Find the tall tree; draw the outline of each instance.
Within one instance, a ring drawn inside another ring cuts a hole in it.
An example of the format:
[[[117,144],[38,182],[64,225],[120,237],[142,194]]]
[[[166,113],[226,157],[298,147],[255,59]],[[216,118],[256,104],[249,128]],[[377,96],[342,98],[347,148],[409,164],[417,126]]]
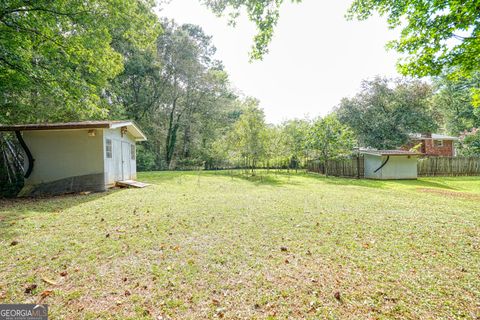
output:
[[[216,167],[219,159],[223,163],[226,158],[220,159],[217,146],[215,146],[216,141],[227,135],[241,114],[241,106],[236,95],[231,88],[227,73],[219,68],[211,70],[207,79],[208,93],[203,102],[199,107],[193,116],[188,118],[185,124],[185,131],[188,135],[184,134],[184,143],[183,150],[189,150],[187,155],[185,151],[183,156],[189,156],[204,164],[206,168]]]
[[[205,35],[198,26],[190,25],[178,26],[172,22],[165,22],[165,33],[158,39],[158,54],[163,63],[162,76],[166,81],[167,90],[162,107],[167,114],[167,130],[165,148],[165,157],[166,165],[170,167],[176,149],[179,130],[184,119],[189,118],[205,103],[210,91],[208,87],[212,84],[210,71],[217,66],[212,58],[216,48],[211,43],[211,37]]]
[[[431,132],[437,129],[437,123],[433,112],[430,106],[430,101],[432,94],[431,86],[423,82],[415,80],[397,80],[392,82],[384,78],[375,78],[374,80],[362,82],[362,91],[353,98],[344,98],[335,111],[340,121],[350,127],[355,132],[361,145],[369,147],[384,149],[397,148],[407,142],[409,133],[422,132]]]
[[[310,125],[309,121],[300,119],[293,119],[295,120],[290,120],[284,123],[282,127],[282,130],[285,137],[284,139],[286,146],[286,151],[288,155],[290,162],[290,167],[297,169],[301,165],[302,159],[304,163],[308,155],[307,148],[307,136],[310,129]]]
[[[213,166],[211,154],[207,149],[220,135],[225,134],[225,128],[231,126],[236,118],[230,119],[229,113],[234,112],[236,96],[231,89],[228,77],[221,63],[213,59],[215,48],[211,42],[211,37],[206,35],[197,25],[179,25],[167,20],[163,20],[164,32],[159,36],[156,47],[146,50],[133,47],[126,43],[119,46],[125,54],[125,69],[115,80],[109,97],[113,103],[121,105],[125,117],[132,118],[139,122],[150,138],[143,148],[139,149],[139,162],[152,167],[152,158],[156,169],[172,168],[178,165],[198,165],[204,162],[206,166]]]
[[[264,161],[268,170],[272,165],[277,166],[283,166],[288,158],[286,140],[285,142],[286,137],[282,129],[282,126],[272,125],[267,125],[265,133],[265,144]]]
[[[266,150],[267,129],[263,110],[258,107],[258,101],[250,98],[245,101],[246,107],[243,113],[235,124],[233,130],[229,136],[229,142],[231,150],[233,151],[236,158],[244,161],[244,166],[251,168],[253,174],[258,162],[264,158]]]
[[[339,158],[350,155],[354,146],[354,136],[352,131],[346,126],[340,123],[335,114],[331,114],[325,117],[317,119],[313,124],[308,133],[308,148],[313,151],[314,155],[319,159],[324,162],[332,159]],[[328,166],[325,166],[326,170],[324,174],[328,175]]]

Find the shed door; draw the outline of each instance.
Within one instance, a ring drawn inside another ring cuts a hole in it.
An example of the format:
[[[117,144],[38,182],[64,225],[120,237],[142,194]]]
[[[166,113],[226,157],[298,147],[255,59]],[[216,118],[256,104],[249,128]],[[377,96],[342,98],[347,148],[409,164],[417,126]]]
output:
[[[130,180],[131,178],[131,163],[130,165],[131,157],[131,150],[130,143],[122,141],[122,168],[123,180]]]
[[[122,169],[122,152],[121,141],[117,139],[113,139],[113,153],[114,169],[112,173],[114,174],[114,181],[118,181],[123,180]]]

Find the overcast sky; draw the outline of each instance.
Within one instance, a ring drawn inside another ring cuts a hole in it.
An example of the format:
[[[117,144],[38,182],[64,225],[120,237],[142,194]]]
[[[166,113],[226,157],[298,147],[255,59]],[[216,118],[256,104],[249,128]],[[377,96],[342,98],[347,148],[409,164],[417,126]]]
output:
[[[388,29],[385,20],[377,17],[362,22],[348,21],[343,17],[352,0],[333,0],[327,1],[305,0],[300,4],[285,4],[268,54],[264,57],[263,61],[249,62],[249,53],[256,27],[244,16],[239,19],[236,27],[229,27],[225,18],[219,19],[207,9],[199,4],[200,0],[172,0],[170,4],[163,4],[159,15],[175,19],[179,23],[193,23],[201,26],[206,33],[213,36],[213,42],[217,49],[216,58],[222,60],[234,86],[246,95],[259,99],[262,107],[265,111],[268,122],[277,123],[290,118],[314,117],[327,114],[343,97],[352,96],[359,90],[361,81],[376,75],[397,76],[395,63],[398,56],[392,51],[385,51],[385,45],[388,40],[395,39],[398,33]]]

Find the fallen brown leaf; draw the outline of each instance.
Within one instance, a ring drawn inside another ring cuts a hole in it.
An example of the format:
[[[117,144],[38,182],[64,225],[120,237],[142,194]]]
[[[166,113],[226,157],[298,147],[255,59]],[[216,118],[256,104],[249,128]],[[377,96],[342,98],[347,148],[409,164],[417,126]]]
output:
[[[334,293],[334,296],[336,300],[341,301],[341,295],[339,291],[338,291]]]
[[[43,281],[48,284],[56,286],[57,284],[56,282],[47,278],[43,277],[41,278],[42,280]]]
[[[219,318],[223,318],[225,314],[226,308],[217,308],[216,310],[216,314]]]
[[[37,288],[37,284],[30,284],[25,287],[25,292],[26,294],[30,294],[31,292]]]
[[[44,290],[40,295],[42,299],[43,299],[53,294],[53,290]]]

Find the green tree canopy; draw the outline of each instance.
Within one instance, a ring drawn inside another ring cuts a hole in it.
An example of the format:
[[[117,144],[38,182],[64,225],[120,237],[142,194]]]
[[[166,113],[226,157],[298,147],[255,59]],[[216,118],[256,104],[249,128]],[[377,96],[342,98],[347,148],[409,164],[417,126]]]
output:
[[[421,132],[431,132],[437,129],[437,123],[435,115],[430,106],[430,100],[432,96],[432,89],[430,85],[417,80],[397,80],[393,83],[386,78],[375,78],[374,80],[362,82],[362,91],[353,98],[344,98],[335,111],[340,121],[352,128],[359,140],[360,145],[382,149],[397,148],[406,142],[410,133]]]
[[[279,18],[279,12],[280,8],[284,2],[284,0],[201,0],[217,14],[220,15],[227,13],[230,18],[230,22],[234,25],[236,19],[240,14],[242,9],[246,10],[249,19],[254,22],[257,28],[257,33],[254,37],[254,43],[250,55],[252,59],[262,59],[263,55],[268,52],[268,46],[272,39],[274,32],[274,28],[278,22]],[[290,0],[294,3],[298,3],[302,0]]]
[[[383,16],[387,16],[390,28],[402,27],[400,38],[389,43],[387,47],[392,48],[405,55],[398,65],[400,70],[404,75],[425,76],[438,76],[446,69],[452,71],[458,75],[469,76],[480,70],[480,2],[476,0],[416,0],[408,1],[402,0],[398,1],[386,0],[354,0],[348,14],[349,19],[355,17],[361,20],[367,19],[376,12]]]
[[[461,78],[452,80],[447,76],[435,77],[434,83],[437,90],[433,100],[433,104],[436,109],[441,115],[440,123],[448,133],[456,136],[466,130],[480,127],[480,108],[476,108],[473,104],[471,98],[471,90],[480,84],[480,73],[477,73],[470,78]]]
[[[157,40],[157,46],[146,50],[131,46],[129,42],[120,44],[121,51],[126,58],[124,71],[116,77],[108,96],[114,105],[119,105],[125,117],[131,118],[140,123],[149,136],[149,140],[139,155],[140,161],[145,154],[145,164],[158,169],[173,168],[178,164],[188,166],[204,164],[208,167],[214,166],[218,159],[211,145],[228,130],[238,117],[236,113],[240,108],[235,103],[237,98],[230,86],[228,76],[221,63],[213,58],[215,50],[210,36],[206,35],[200,27],[190,24],[178,25],[172,21],[166,19],[161,22],[163,31]]]
[[[239,160],[243,160],[246,167],[251,167],[252,173],[259,161],[265,157],[267,150],[267,140],[268,136],[267,131],[267,127],[265,121],[265,116],[263,110],[258,107],[258,101],[254,99],[248,98],[245,102],[245,108],[242,114],[234,126],[232,131],[229,135],[228,141],[230,148],[233,152],[233,156]]]
[[[315,157],[323,161],[325,161],[350,155],[352,153],[355,142],[353,132],[346,126],[340,122],[335,114],[331,114],[323,118],[318,118],[313,124],[309,131],[307,136],[309,149],[313,151]]]
[[[147,47],[153,43],[159,31],[157,19],[152,10],[155,1],[149,0],[113,0],[109,1],[97,0],[38,0],[34,1],[22,0],[3,0],[0,5],[0,105],[1,109],[0,122],[6,122],[47,120],[63,120],[105,116],[105,107],[107,102],[103,97],[104,90],[108,87],[109,81],[123,70],[123,56],[116,50],[115,45],[121,38],[139,47]]]
[[[307,147],[307,136],[310,129],[310,125],[309,121],[301,119],[295,119],[284,122],[282,126],[282,132],[284,136],[285,150],[286,154],[290,159],[290,166],[296,168],[300,165],[302,160],[305,161],[308,155],[306,145]]]

